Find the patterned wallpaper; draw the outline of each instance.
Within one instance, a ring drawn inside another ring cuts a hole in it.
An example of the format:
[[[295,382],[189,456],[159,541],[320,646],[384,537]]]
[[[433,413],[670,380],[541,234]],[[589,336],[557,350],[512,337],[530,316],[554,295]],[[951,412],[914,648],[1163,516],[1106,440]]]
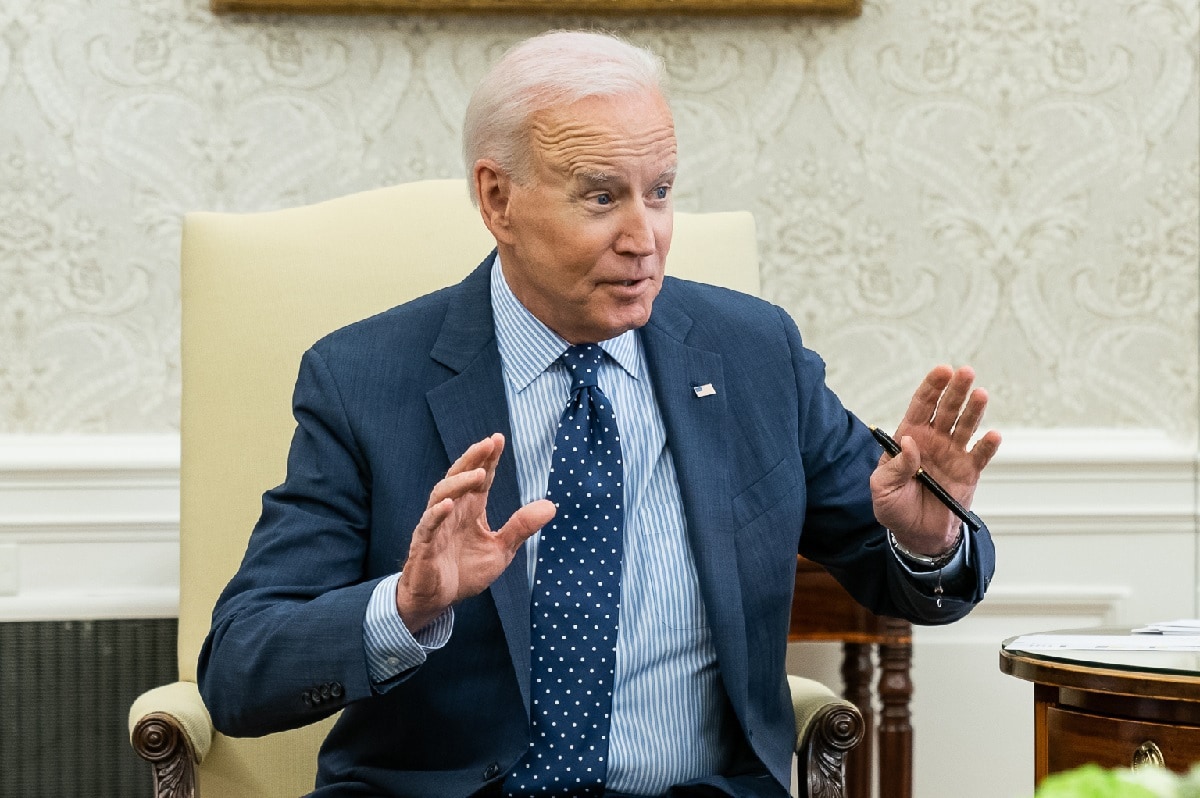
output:
[[[1200,186],[1197,71],[1200,4],[1192,0],[868,0],[861,19],[620,19],[603,23],[662,53],[669,62],[681,149],[680,208],[690,210],[752,209],[759,222],[765,293],[793,313],[846,401],[871,420],[897,420],[918,377],[935,361],[972,362],[994,396],[989,422],[1002,426],[1151,426],[1188,438],[1197,433]],[[545,28],[589,24],[582,18],[363,18],[213,17],[202,0],[0,0],[0,432],[166,432],[178,425],[179,299],[177,261],[180,215],[191,209],[255,210],[298,204],[397,181],[462,175],[456,141],[469,88],[507,44]]]

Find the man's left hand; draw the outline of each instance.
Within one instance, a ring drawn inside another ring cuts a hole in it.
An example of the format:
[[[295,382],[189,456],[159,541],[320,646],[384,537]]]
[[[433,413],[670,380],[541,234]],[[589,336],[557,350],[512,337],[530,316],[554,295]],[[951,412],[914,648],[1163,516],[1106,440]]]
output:
[[[892,531],[899,543],[908,550],[930,556],[940,555],[954,545],[961,528],[961,521],[913,477],[922,468],[966,508],[970,507],[980,475],[1000,446],[1001,436],[994,430],[988,431],[971,446],[971,440],[979,427],[987,402],[987,392],[981,388],[971,388],[976,374],[968,365],[955,369],[941,364],[929,372],[914,394],[906,413],[894,436],[901,446],[902,452],[893,458],[885,452],[870,479],[874,511],[879,522]]]

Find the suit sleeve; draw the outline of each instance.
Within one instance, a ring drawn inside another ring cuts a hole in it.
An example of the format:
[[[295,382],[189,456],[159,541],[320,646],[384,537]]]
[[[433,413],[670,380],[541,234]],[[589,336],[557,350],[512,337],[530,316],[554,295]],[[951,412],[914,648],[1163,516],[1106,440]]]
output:
[[[881,453],[867,427],[844,407],[825,381],[825,366],[819,356],[804,347],[794,322],[780,309],[793,360],[799,400],[799,443],[806,476],[807,506],[799,553],[825,566],[856,600],[877,614],[899,617],[921,624],[945,624],[965,616],[983,597],[994,570],[994,547],[986,526],[970,536],[968,562],[954,580],[946,580],[940,608],[930,585],[913,577],[898,561],[887,542],[886,530],[875,520],[868,481]]]
[[[262,514],[251,536],[241,567],[217,600],[211,629],[199,655],[198,674],[199,688],[218,730],[234,736],[256,736],[312,723],[341,709],[345,704],[373,694],[365,658],[363,630],[366,608],[378,579],[366,579],[365,570],[370,524],[370,474],[357,446],[332,376],[318,353],[312,349],[303,357],[293,400],[293,410],[297,425],[289,451],[286,482],[264,494]]]

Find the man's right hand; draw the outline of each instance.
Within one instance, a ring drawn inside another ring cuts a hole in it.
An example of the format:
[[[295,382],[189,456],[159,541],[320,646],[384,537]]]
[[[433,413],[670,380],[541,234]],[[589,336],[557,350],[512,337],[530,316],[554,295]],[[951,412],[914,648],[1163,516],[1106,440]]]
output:
[[[497,433],[469,447],[432,490],[427,508],[413,534],[407,559],[397,585],[396,602],[398,613],[408,629],[415,633],[432,621],[453,604],[482,592],[504,571],[524,541],[552,519],[556,511],[553,503],[543,498],[519,508],[503,527],[495,531],[490,528],[486,514],[487,499],[505,443],[503,435]]]

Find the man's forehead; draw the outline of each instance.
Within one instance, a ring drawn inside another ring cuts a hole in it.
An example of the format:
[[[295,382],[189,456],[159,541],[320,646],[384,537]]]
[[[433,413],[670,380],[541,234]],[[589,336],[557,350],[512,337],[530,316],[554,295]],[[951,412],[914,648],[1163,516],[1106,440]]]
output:
[[[530,133],[535,154],[550,168],[574,179],[596,183],[604,183],[619,179],[627,173],[632,162],[646,161],[656,170],[666,172],[674,169],[677,149],[673,121],[665,103],[652,95],[638,98],[621,98],[608,101],[604,98],[546,109],[532,116]]]
[[[674,139],[673,117],[665,101],[657,93],[646,92],[638,94],[608,97],[604,96],[589,97],[575,102],[548,106],[533,113],[529,119],[530,127],[536,137],[552,140],[566,138],[633,140],[647,136],[660,137],[667,134]]]

